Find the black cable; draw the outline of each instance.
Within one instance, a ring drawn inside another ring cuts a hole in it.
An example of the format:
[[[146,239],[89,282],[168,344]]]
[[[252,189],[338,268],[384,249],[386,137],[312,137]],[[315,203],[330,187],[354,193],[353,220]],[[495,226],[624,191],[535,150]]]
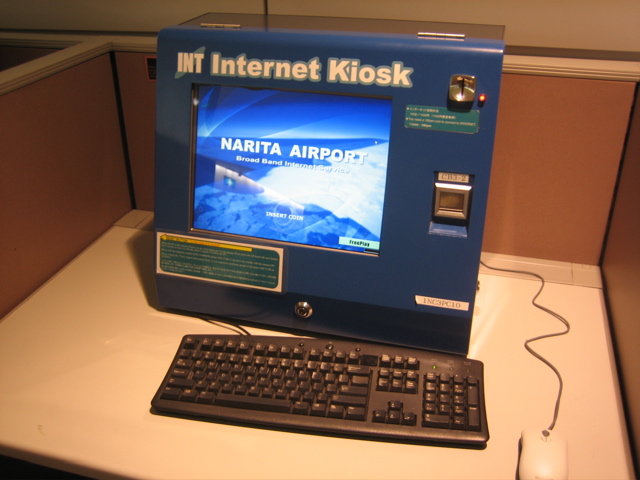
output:
[[[251,336],[250,332],[240,325],[232,322],[231,320],[227,320],[218,318],[214,318],[207,315],[194,313],[193,315],[198,318],[214,325],[230,330],[239,335]]]
[[[488,265],[480,260],[481,265],[491,270],[532,276],[538,278],[541,282],[540,288],[532,300],[532,304],[537,308],[552,316],[565,325],[566,329],[561,332],[547,334],[528,339],[525,341],[524,345],[528,352],[536,358],[548,366],[557,376],[559,383],[559,388],[554,411],[553,419],[551,424],[547,430],[552,430],[556,424],[559,413],[560,404],[563,391],[563,380],[559,371],[552,363],[542,356],[531,347],[530,343],[540,340],[564,335],[568,334],[570,330],[570,324],[563,316],[536,302],[544,288],[545,284],[545,279],[540,275],[536,273],[527,271],[515,270],[493,267]]]
[[[137,203],[133,178],[131,160],[128,141],[122,97],[118,72],[116,55],[113,51],[109,53],[113,79],[113,83],[120,131],[121,145],[125,167],[130,203],[132,209],[137,209]]]

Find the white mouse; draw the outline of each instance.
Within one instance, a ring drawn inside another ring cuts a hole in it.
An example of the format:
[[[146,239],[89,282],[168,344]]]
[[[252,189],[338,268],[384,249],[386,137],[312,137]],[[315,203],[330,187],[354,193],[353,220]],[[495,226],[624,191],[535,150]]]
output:
[[[523,430],[521,437],[521,448],[518,469],[519,480],[555,480],[568,479],[568,453],[566,440],[556,433],[549,430],[537,428]]]

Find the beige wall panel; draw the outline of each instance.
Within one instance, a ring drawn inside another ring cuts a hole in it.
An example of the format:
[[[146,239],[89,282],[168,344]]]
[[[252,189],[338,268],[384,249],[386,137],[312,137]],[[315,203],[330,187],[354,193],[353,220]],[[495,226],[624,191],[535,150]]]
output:
[[[7,94],[0,97],[0,116],[2,123],[0,130],[0,237],[0,318],[67,263],[130,208],[130,203],[109,56],[105,55]]]
[[[621,51],[638,52],[640,48],[640,30],[638,26],[640,3],[636,0],[467,0],[448,1],[438,0],[403,0],[391,2],[386,0],[269,0],[269,14],[355,17],[461,23],[505,25],[505,40],[508,46],[516,46],[577,49],[595,51]]]
[[[146,68],[146,59],[149,55],[137,53],[129,53],[117,52],[116,56],[121,96],[132,176],[135,192],[136,208],[144,210],[153,210],[154,201],[153,197],[154,191],[153,185],[154,179],[155,101],[155,81],[148,79]]]
[[[635,89],[635,83],[505,74],[503,78],[493,167],[483,251],[504,254],[596,265],[599,261]]]
[[[7,29],[49,30],[53,31],[138,32],[156,32],[166,26],[179,24],[209,12],[256,13],[264,13],[265,5],[263,0],[109,0],[0,0],[0,28]]]

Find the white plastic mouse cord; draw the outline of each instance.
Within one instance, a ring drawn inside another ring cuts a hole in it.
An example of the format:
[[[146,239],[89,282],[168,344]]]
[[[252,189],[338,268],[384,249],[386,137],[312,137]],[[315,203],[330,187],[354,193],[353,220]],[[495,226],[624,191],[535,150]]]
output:
[[[536,341],[568,334],[570,330],[570,323],[561,315],[538,303],[537,300],[544,288],[545,284],[545,279],[540,275],[533,272],[492,267],[481,261],[480,263],[485,267],[491,270],[533,276],[541,281],[541,285],[538,291],[532,300],[532,304],[537,308],[554,317],[564,324],[565,330],[561,332],[547,334],[528,339],[525,341],[524,345],[528,352],[548,366],[557,376],[559,383],[558,393],[554,410],[553,419],[547,430],[551,430],[554,428],[558,418],[563,389],[563,379],[558,369],[549,361],[533,349],[530,344]]]

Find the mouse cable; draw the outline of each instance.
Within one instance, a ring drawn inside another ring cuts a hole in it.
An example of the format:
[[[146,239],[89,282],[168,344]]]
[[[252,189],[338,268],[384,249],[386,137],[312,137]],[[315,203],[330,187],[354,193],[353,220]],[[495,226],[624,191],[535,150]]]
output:
[[[525,347],[529,353],[549,367],[556,375],[559,382],[559,386],[552,423],[547,429],[552,431],[557,421],[563,390],[563,379],[558,369],[549,361],[533,349],[530,344],[536,341],[568,334],[570,330],[570,323],[564,317],[548,308],[538,303],[537,300],[544,288],[546,282],[542,276],[533,272],[507,269],[490,266],[480,260],[481,265],[491,270],[517,274],[521,274],[535,277],[541,281],[541,285],[538,291],[532,300],[532,304],[537,308],[554,317],[564,324],[566,328],[564,331],[555,333],[541,335],[533,338],[527,339],[524,344]]]

